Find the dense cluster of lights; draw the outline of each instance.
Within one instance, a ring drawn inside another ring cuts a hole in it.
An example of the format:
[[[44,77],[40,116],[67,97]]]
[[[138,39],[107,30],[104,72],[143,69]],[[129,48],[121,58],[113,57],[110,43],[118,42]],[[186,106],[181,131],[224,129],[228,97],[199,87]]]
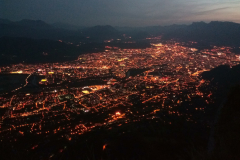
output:
[[[201,112],[203,115],[208,104],[214,103],[211,91],[202,91],[200,88],[208,85],[210,82],[202,80],[201,73],[221,65],[225,64],[233,66],[239,63],[239,57],[230,52],[230,48],[226,47],[215,47],[211,50],[198,51],[193,48],[184,47],[178,44],[155,44],[151,48],[143,49],[117,49],[104,52],[81,55],[76,61],[50,64],[26,65],[20,64],[7,67],[2,67],[0,71],[8,73],[29,74],[26,80],[26,84],[16,89],[11,96],[2,95],[1,100],[0,109],[8,109],[1,118],[0,140],[11,143],[19,139],[27,133],[39,137],[47,137],[51,135],[56,135],[59,139],[65,138],[70,142],[73,137],[93,130],[99,127],[105,127],[109,129],[120,126],[127,123],[132,123],[146,119],[160,121],[161,118],[165,123],[169,125],[173,123],[171,120],[162,118],[167,115],[174,117],[182,117],[191,122],[198,123],[189,110],[189,106],[196,112]],[[32,76],[41,76],[39,83],[42,89],[37,92],[28,92],[20,90],[31,84],[28,80]],[[95,83],[96,81],[102,84],[90,84],[86,86],[70,86],[76,83]],[[40,146],[42,142],[34,142],[29,149],[33,150]],[[178,109],[183,103],[187,103],[188,107],[184,107],[184,111]],[[133,76],[133,69],[143,71],[139,74]],[[194,100],[202,101],[197,106],[193,106]],[[64,148],[61,148],[59,152],[63,152]],[[106,146],[102,146],[104,151]]]

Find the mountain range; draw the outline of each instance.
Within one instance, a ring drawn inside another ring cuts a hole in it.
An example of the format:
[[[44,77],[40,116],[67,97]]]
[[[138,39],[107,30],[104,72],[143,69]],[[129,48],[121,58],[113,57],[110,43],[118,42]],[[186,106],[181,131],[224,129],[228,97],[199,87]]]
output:
[[[86,27],[60,23],[49,24],[43,21],[39,20],[30,20],[24,19],[20,21],[14,22],[7,19],[0,19],[0,37],[6,36],[13,37],[23,37],[37,39],[45,39],[60,40],[75,42],[87,42],[91,41],[96,42],[103,42],[104,40],[115,39],[124,39],[123,34],[130,37],[134,40],[145,39],[148,37],[152,37],[162,35],[163,39],[167,40],[174,38],[186,41],[193,41],[210,43],[222,45],[240,45],[240,24],[231,22],[225,22],[213,21],[209,23],[201,22],[194,22],[190,25],[180,25],[160,26],[138,27],[113,27],[109,25],[103,26]]]
[[[182,41],[193,41],[198,42],[196,48],[202,49],[199,46],[205,47],[211,45],[222,45],[231,46],[235,49],[234,53],[240,53],[240,24],[231,22],[222,22],[214,21],[209,23],[201,22],[195,22],[190,25],[153,26],[145,27],[113,27],[109,25],[88,27],[59,23],[49,24],[40,20],[34,20],[22,19],[24,20],[14,22],[7,19],[0,19],[0,65],[7,65],[15,63],[34,63],[57,62],[76,59],[79,54],[93,52],[104,51],[106,46],[113,46],[123,48],[142,48],[150,46],[150,41],[145,38],[161,36],[163,41],[171,39],[174,39]]]
[[[11,21],[6,19],[0,19],[0,37],[23,37],[37,39],[42,39],[61,40],[75,42],[88,42],[89,40],[94,41],[102,41],[109,38],[119,38],[121,37],[120,32],[119,32],[114,28],[110,26],[106,26],[84,27],[79,27],[66,24],[57,23],[53,24],[52,25],[40,20],[30,20],[24,19],[20,21],[14,22]]]

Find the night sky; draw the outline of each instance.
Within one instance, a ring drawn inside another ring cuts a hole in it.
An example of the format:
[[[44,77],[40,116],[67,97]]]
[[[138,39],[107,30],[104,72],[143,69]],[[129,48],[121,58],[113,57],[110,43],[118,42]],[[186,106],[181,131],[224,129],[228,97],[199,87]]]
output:
[[[187,24],[198,21],[231,21],[240,23],[240,0],[0,0],[0,18],[6,18],[15,21],[23,19],[43,20],[49,23],[60,22],[84,26],[104,25],[123,26],[144,26],[159,25],[182,24]]]

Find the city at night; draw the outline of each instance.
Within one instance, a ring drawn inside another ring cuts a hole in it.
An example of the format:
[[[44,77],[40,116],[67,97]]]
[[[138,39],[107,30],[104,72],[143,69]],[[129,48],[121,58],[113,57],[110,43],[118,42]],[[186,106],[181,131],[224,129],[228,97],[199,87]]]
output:
[[[224,160],[236,160],[240,159],[240,33],[240,2],[232,0],[228,1],[221,0],[215,1],[196,1],[134,0],[125,1],[109,0],[73,0],[45,1],[27,0],[23,2],[14,0],[8,1],[3,0],[0,5],[0,159],[16,160],[26,159],[47,160],[69,159],[90,160]]]

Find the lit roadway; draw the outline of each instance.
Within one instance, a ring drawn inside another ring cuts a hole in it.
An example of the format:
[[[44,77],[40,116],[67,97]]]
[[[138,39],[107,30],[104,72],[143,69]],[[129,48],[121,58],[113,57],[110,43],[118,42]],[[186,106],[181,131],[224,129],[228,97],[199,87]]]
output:
[[[7,111],[5,113],[1,120],[2,122],[5,118],[9,117],[9,113],[13,110],[12,101],[14,97],[15,96],[17,95],[13,95],[11,99],[10,100],[10,104]],[[29,74],[25,80],[25,85],[21,87],[14,89],[16,90],[14,90],[10,92],[14,92],[18,90],[27,86],[29,77],[34,73],[34,72],[30,74]]]

